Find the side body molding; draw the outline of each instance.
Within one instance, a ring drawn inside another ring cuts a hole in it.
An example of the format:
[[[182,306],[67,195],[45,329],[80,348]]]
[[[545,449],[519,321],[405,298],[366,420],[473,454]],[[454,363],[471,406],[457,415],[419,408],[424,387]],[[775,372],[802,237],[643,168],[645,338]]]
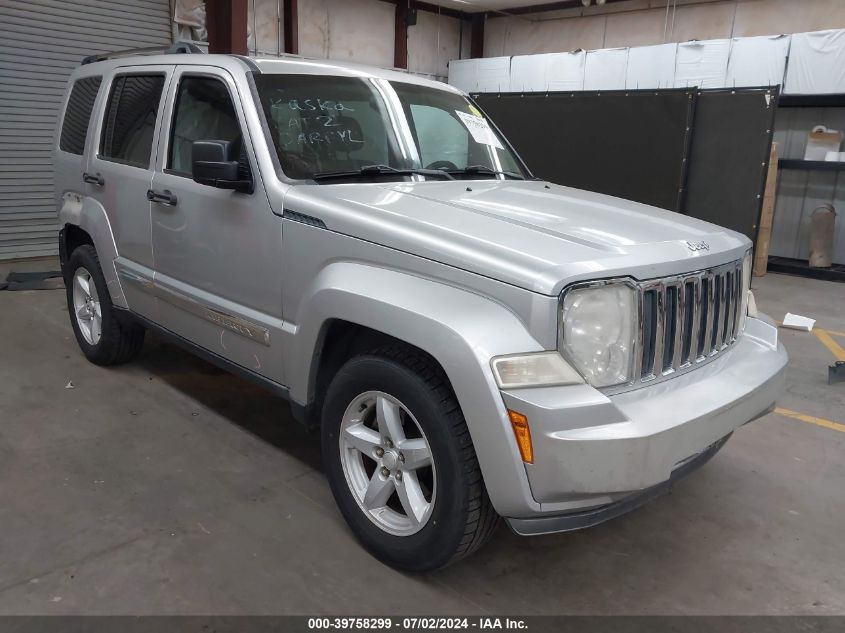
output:
[[[62,195],[58,214],[60,227],[68,224],[77,226],[87,232],[91,237],[94,243],[113,305],[123,308],[128,308],[128,304],[116,270],[115,261],[118,255],[116,245],[108,216],[102,206],[94,199],[69,190]]]
[[[323,325],[330,319],[340,319],[375,329],[425,350],[441,364],[451,382],[463,410],[493,505],[503,516],[517,516],[526,512],[526,500],[532,499],[523,462],[520,458],[503,402],[490,367],[490,357],[508,353],[540,351],[542,347],[526,330],[522,322],[507,308],[484,297],[441,283],[402,272],[360,263],[343,261],[330,264],[318,274],[302,297],[296,316],[297,328],[285,362],[291,397],[296,402],[307,403],[314,373],[314,352]],[[529,509],[540,510],[537,503]]]

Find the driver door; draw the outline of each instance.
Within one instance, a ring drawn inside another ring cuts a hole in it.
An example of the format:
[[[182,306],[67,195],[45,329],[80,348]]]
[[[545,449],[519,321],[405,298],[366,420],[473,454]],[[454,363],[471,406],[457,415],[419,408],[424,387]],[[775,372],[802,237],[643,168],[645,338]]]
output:
[[[273,214],[262,185],[237,85],[225,70],[205,67],[177,66],[172,83],[150,193],[153,255],[155,266],[155,284],[160,324],[179,336],[254,373],[284,385],[282,370],[281,330],[282,230],[281,219]],[[239,147],[239,178],[253,180],[253,193],[243,193],[197,183],[192,178],[191,152],[193,140],[227,140]]]

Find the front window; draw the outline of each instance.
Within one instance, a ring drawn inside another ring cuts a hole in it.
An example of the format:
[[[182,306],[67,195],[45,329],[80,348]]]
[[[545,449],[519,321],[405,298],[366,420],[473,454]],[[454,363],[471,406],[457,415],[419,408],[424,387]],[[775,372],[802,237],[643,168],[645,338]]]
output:
[[[315,75],[257,75],[255,79],[262,107],[283,170],[290,178],[326,180],[336,177],[357,177],[362,175],[473,178],[527,178],[520,163],[477,108],[464,96],[444,90],[382,79]]]

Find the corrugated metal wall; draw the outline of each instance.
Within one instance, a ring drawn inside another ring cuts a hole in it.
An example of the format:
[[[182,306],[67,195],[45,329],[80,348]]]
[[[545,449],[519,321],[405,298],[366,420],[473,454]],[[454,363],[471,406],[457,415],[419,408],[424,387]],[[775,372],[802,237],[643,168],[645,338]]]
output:
[[[832,172],[789,170],[780,170],[777,195],[769,255],[806,260],[809,256],[810,222],[812,212],[821,204],[832,204],[837,212],[836,233],[834,240],[833,262],[845,265],[845,172]],[[845,131],[845,108],[780,108],[777,113],[774,141],[778,143],[779,158],[803,159],[809,133],[816,125],[823,125],[831,129]]]
[[[56,254],[57,250],[56,210],[53,200],[53,178],[50,153],[57,117],[68,76],[85,55],[130,48],[168,45],[171,41],[170,0],[0,0],[0,260]]]

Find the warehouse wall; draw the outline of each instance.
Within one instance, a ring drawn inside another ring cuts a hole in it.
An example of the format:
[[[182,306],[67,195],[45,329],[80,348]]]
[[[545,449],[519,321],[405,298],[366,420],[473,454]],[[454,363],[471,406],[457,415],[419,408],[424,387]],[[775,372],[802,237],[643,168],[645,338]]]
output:
[[[460,50],[462,25],[461,20],[425,11],[418,11],[417,25],[408,28],[408,69],[412,72],[430,75],[445,81],[448,74],[448,61],[463,57]],[[468,45],[469,39],[465,34],[464,43]]]
[[[300,54],[306,57],[328,58],[389,67],[393,66],[395,8],[392,4],[375,0],[301,0],[299,4],[299,40]]]
[[[395,5],[379,0],[299,0],[299,32],[300,54],[304,56],[350,61],[385,67],[394,67],[394,49]],[[408,28],[408,71],[444,78],[448,75],[447,61],[460,57],[461,24],[459,20],[425,11],[419,11],[417,24]]]
[[[667,17],[666,0],[631,0],[626,2],[532,15],[488,18],[485,30],[485,57],[606,48],[649,45],[670,42],[803,32],[845,27],[845,0],[679,0],[673,17],[671,6]]]
[[[341,60],[392,68],[394,63],[395,4],[378,0],[299,0],[299,38],[300,56]],[[416,25],[408,27],[408,71],[443,80],[448,76],[448,60],[469,56],[470,26],[458,19],[427,11],[419,11]],[[283,39],[281,0],[248,0],[248,47],[251,55],[276,56],[284,50]],[[175,39],[206,40],[204,0],[175,0]]]

